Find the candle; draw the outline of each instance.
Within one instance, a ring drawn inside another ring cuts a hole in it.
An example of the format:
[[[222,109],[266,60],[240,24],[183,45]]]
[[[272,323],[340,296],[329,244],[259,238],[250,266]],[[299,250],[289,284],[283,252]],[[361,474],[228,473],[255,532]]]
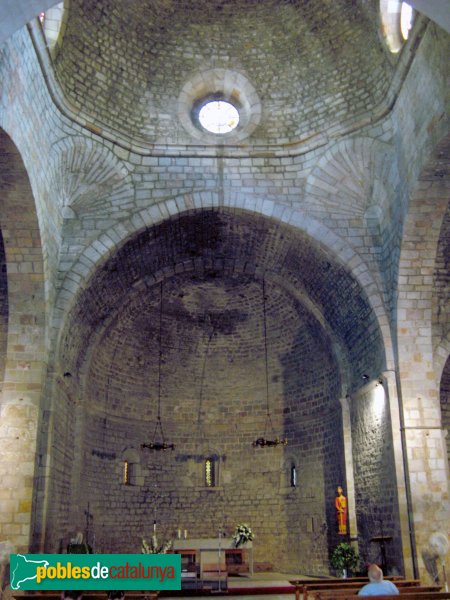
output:
[[[181,531],[180,527],[177,531],[177,535],[178,539],[181,539]]]
[[[156,520],[154,520],[153,528],[153,532],[156,533]]]
[[[184,532],[184,539],[187,539],[187,529],[185,529]]]

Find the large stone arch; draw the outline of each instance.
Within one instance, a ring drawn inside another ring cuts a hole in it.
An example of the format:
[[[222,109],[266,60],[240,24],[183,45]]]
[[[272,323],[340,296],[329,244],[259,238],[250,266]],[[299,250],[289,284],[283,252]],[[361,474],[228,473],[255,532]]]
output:
[[[79,259],[65,276],[55,308],[53,326],[56,334],[61,331],[65,314],[70,308],[78,291],[83,287],[86,280],[130,238],[147,228],[161,223],[165,220],[195,210],[218,208],[218,198],[216,194],[206,191],[181,196],[160,202],[137,212],[128,219],[121,222],[104,232],[83,251]],[[273,200],[248,198],[245,194],[237,193],[229,198],[229,202],[222,210],[239,211],[274,219],[279,223],[294,227],[315,241],[339,260],[355,278],[366,292],[373,310],[377,316],[383,337],[388,370],[394,367],[394,360],[389,323],[381,291],[369,267],[356,250],[350,247],[346,240],[338,236],[325,225],[301,210],[278,205]]]
[[[46,345],[45,341],[46,313],[43,260],[40,234],[34,201],[27,173],[18,150],[10,138],[4,131],[0,131],[0,182],[1,192],[0,215],[2,242],[4,250],[2,262],[5,268],[2,272],[2,345],[6,356],[2,362],[0,408],[0,467],[2,474],[2,498],[7,506],[11,522],[0,522],[0,535],[11,540],[19,550],[26,551],[29,547],[32,510],[33,479],[36,455],[36,439],[40,414],[40,404],[46,365]]]
[[[436,310],[433,324],[433,308],[442,302],[442,294],[448,294],[448,273],[439,275],[438,249],[444,242],[442,236],[448,230],[443,226],[449,203],[448,170],[450,141],[448,137],[438,144],[428,162],[424,166],[411,197],[404,230],[399,269],[398,315],[398,357],[404,421],[404,437],[409,467],[409,479],[412,499],[413,523],[417,525],[415,540],[418,557],[431,532],[439,530],[446,531],[450,512],[448,471],[444,435],[442,427],[439,393],[440,376],[446,359],[441,354],[445,346],[447,323],[438,323]],[[419,557],[419,567],[421,575],[425,574],[424,566]]]

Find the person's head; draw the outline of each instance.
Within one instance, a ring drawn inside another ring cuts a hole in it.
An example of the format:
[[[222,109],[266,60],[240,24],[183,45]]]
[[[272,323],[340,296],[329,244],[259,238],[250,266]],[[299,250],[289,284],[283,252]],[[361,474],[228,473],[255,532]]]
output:
[[[338,495],[342,495],[343,494],[343,490],[341,486],[338,486],[337,489],[337,493]]]
[[[76,590],[74,591],[62,591],[61,594],[61,600],[81,600],[83,592],[80,590]]]
[[[383,579],[383,573],[381,569],[375,564],[371,564],[368,568],[368,576],[370,581],[373,582],[377,583],[382,581]]]
[[[124,598],[125,594],[124,590],[120,590],[116,591],[111,590],[109,591],[108,592],[108,600],[121,600]]]

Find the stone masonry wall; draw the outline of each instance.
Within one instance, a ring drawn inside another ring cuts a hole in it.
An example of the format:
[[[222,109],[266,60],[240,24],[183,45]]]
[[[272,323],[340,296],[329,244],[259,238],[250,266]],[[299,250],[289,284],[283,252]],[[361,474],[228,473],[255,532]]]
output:
[[[158,293],[150,314],[130,310],[99,344],[89,370],[85,402],[86,418],[82,449],[83,464],[80,486],[72,491],[72,504],[78,508],[77,522],[59,532],[65,540],[82,520],[88,501],[93,514],[98,550],[139,552],[141,535],[150,535],[154,517],[162,534],[172,538],[178,528],[187,529],[190,537],[215,536],[221,527],[231,536],[237,522],[249,522],[256,534],[254,549],[256,562],[268,561],[277,569],[327,573],[328,567],[326,549],[330,524],[327,503],[338,479],[342,478],[342,446],[336,363],[322,332],[301,307],[291,300],[285,305],[278,300],[279,292],[268,287],[268,322],[270,398],[275,435],[287,434],[290,445],[273,448],[252,448],[252,440],[263,434],[266,424],[266,405],[260,286],[235,280],[225,284],[229,292],[232,284],[236,291],[227,299],[226,322],[215,312],[225,296],[220,283],[198,282],[192,290],[176,281],[166,283],[161,408],[166,439],[177,443],[174,452],[154,453],[140,449],[141,443],[152,440],[156,421],[158,382]],[[123,484],[123,456],[130,447],[137,451],[143,480],[132,486]],[[203,460],[210,455],[218,456],[219,486],[210,490],[204,486]],[[209,294],[209,307],[216,320],[216,330],[211,338],[211,322],[195,318],[199,294]],[[186,307],[191,306],[190,320],[174,309],[175,293],[182,296]],[[291,489],[288,483],[291,459],[298,469],[298,486]]]
[[[374,562],[381,564],[380,544],[369,542],[373,536],[392,536],[392,540],[386,544],[386,559],[388,572],[403,572],[398,506],[397,485],[395,478],[393,447],[390,416],[388,403],[383,384],[370,384],[369,389],[363,389],[351,398],[351,420],[356,498],[355,498],[359,546],[359,551],[363,564]]]
[[[447,459],[448,463],[447,467],[450,473],[450,357],[446,362],[441,381],[440,392],[440,401],[442,417],[442,425],[446,433]]]
[[[441,345],[446,350],[450,341],[450,244],[450,200],[442,222],[436,254],[435,267],[433,277],[433,311],[432,326],[433,346],[434,352],[439,353]],[[447,159],[443,157],[444,161]]]
[[[449,505],[447,451],[439,395],[441,375],[448,352],[448,342],[444,333],[448,324],[441,324],[433,330],[433,312],[444,289],[435,290],[436,257],[447,242],[441,237],[448,207],[448,183],[442,175],[441,164],[448,165],[449,139],[444,139],[436,148],[422,172],[410,202],[410,208],[405,227],[400,266],[398,307],[399,321],[399,363],[402,380],[402,399],[405,428],[405,443],[407,451],[417,548],[424,548],[432,531],[445,530],[448,522]],[[426,569],[418,553],[418,568],[426,578]],[[434,223],[433,227],[425,228],[423,223]]]

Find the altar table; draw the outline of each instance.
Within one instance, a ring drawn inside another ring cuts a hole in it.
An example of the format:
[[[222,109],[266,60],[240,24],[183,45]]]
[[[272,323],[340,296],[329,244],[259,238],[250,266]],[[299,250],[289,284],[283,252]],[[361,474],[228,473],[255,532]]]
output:
[[[204,577],[205,573],[211,565],[215,565],[221,569],[224,573],[246,572],[253,576],[253,546],[252,542],[248,542],[244,545],[236,549],[233,538],[189,538],[187,539],[176,539],[173,546],[174,552],[181,554],[197,566],[199,567],[200,577]]]

